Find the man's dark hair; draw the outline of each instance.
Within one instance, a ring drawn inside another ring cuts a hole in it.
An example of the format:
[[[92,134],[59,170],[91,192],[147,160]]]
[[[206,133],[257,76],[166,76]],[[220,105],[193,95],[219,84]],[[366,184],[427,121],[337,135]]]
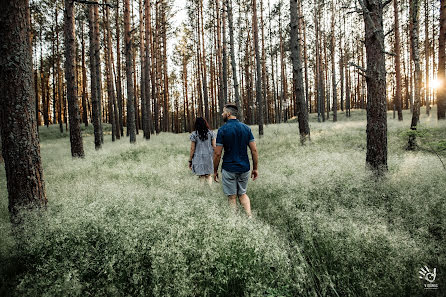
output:
[[[232,103],[229,103],[225,105],[225,107],[231,114],[232,115],[237,117],[238,115],[238,109],[236,105]]]

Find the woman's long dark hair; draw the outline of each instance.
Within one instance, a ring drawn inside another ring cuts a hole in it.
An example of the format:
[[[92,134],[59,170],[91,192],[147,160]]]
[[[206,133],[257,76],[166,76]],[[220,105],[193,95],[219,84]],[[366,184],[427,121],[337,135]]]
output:
[[[196,121],[195,122],[195,130],[198,133],[200,140],[204,141],[204,140],[208,139],[208,133],[210,129],[208,124],[206,120],[202,117],[197,117]]]

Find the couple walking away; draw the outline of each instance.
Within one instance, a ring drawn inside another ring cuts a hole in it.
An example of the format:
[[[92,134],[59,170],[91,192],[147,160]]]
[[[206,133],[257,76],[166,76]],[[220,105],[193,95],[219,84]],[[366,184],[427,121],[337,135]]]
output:
[[[237,207],[237,197],[244,208],[249,218],[252,217],[251,213],[250,200],[246,193],[248,181],[250,173],[250,164],[247,152],[247,147],[249,147],[251,152],[253,163],[253,168],[251,172],[251,176],[254,181],[258,176],[258,155],[255,140],[250,128],[246,125],[237,120],[238,110],[236,104],[226,104],[223,111],[222,116],[225,123],[219,130],[216,137],[210,129],[206,120],[200,117],[196,119],[195,126],[195,131],[190,135],[191,144],[189,164],[189,168],[202,179],[207,180],[211,185],[212,181],[212,172],[215,181],[218,182],[218,171],[223,149],[222,179],[223,193],[228,196],[229,205],[235,210]]]

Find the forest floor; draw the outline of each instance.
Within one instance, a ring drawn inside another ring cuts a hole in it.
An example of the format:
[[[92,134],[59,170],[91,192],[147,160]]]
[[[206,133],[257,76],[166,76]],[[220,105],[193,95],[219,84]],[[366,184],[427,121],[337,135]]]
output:
[[[248,183],[254,219],[249,221],[241,210],[235,215],[229,209],[220,184],[207,185],[202,183],[188,170],[189,134],[162,133],[145,142],[140,131],[136,144],[130,144],[127,137],[111,143],[110,127],[105,125],[104,146],[95,152],[91,126],[83,130],[86,158],[71,159],[68,133],[59,134],[58,126],[40,127],[41,149],[48,206],[44,213],[29,213],[17,237],[12,236],[9,221],[4,165],[0,170],[0,296],[360,296],[440,296],[446,293],[446,170],[442,162],[446,163],[446,122],[437,122],[435,107],[428,118],[423,108],[417,136],[419,147],[417,151],[405,151],[411,118],[410,111],[404,111],[404,122],[399,122],[388,112],[388,159],[389,171],[385,177],[377,179],[365,168],[366,144],[366,110],[353,110],[351,119],[339,111],[337,124],[331,118],[319,124],[314,113],[310,115],[311,142],[303,146],[299,142],[297,122],[290,122],[265,126],[265,136],[259,139],[257,126],[252,126],[259,152],[259,179]],[[427,282],[419,278],[419,269],[425,265],[436,270],[438,290],[425,290]]]

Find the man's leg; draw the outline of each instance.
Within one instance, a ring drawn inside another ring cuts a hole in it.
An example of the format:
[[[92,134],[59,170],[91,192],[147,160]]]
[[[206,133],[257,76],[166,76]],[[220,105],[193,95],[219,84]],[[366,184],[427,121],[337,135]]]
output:
[[[241,204],[244,208],[246,213],[249,218],[252,217],[251,211],[250,200],[247,194],[243,194],[239,196],[239,199]]]
[[[237,210],[237,195],[229,195],[228,197],[228,201],[229,205],[234,212],[238,211]]]
[[[223,191],[228,198],[228,202],[230,207],[236,212],[237,208],[237,183],[236,178],[234,173],[230,172],[227,171],[223,169],[222,172],[222,181]]]
[[[251,211],[250,200],[246,193],[247,192],[247,188],[249,177],[250,172],[249,171],[247,172],[238,174],[237,179],[237,190],[240,203],[244,208],[248,218],[252,217]]]

